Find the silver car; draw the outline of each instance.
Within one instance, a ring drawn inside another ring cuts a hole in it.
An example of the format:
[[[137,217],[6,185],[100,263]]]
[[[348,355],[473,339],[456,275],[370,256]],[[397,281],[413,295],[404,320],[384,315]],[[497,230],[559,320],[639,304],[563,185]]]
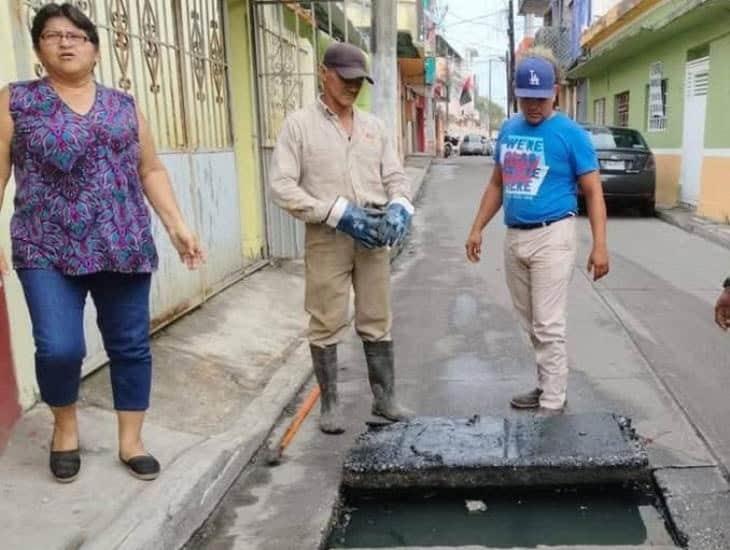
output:
[[[462,140],[459,149],[459,154],[463,156],[468,155],[488,155],[488,143],[485,136],[474,134],[466,134]]]

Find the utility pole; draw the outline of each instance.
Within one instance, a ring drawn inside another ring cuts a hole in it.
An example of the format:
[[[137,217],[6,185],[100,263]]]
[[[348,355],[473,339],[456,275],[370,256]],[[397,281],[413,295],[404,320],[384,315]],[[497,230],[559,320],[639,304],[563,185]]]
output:
[[[508,0],[508,32],[509,44],[508,83],[507,81],[509,104],[512,106],[513,112],[517,112],[517,107],[513,92],[513,84],[515,72],[515,37],[513,5],[513,0]],[[508,115],[510,111],[508,108]]]
[[[373,56],[372,71],[375,82],[373,89],[373,111],[384,123],[385,128],[391,133],[390,137],[398,147],[399,141],[397,134],[399,126],[398,119],[398,96],[397,43],[397,22],[396,3],[391,0],[372,0],[372,19],[373,37],[372,52]]]
[[[487,119],[488,135],[491,139],[492,135],[491,119],[492,101],[492,60],[491,56],[488,60],[488,100]]]
[[[425,152],[432,155],[437,153],[438,145],[436,142],[436,133],[434,107],[433,92],[433,82],[425,84],[425,107],[424,111],[425,125]],[[435,5],[437,0],[422,0],[421,9],[429,12],[424,14],[423,20],[424,24],[423,32],[424,38],[424,51],[426,58],[433,58],[435,63],[436,46],[435,24],[433,18],[434,3]],[[395,7],[397,3],[391,0],[385,0]],[[396,19],[396,14],[393,14],[391,18]]]
[[[451,76],[452,58],[452,54],[449,49],[447,60],[446,83],[446,111],[445,134],[449,136],[449,118],[450,112],[451,90]]]
[[[507,84],[507,94],[506,109],[507,117],[509,118],[512,112],[511,108],[512,104],[512,92],[511,73],[510,69],[511,63],[511,58],[510,51],[507,49],[505,57],[505,65]]]

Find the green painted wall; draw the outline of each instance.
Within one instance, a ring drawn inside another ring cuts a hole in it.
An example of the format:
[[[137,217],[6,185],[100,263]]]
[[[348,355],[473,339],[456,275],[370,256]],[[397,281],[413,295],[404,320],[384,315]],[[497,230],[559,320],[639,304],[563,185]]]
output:
[[[626,91],[630,92],[629,125],[640,130],[653,148],[681,148],[682,142],[685,67],[688,51],[709,43],[711,55],[710,66],[710,89],[707,112],[706,147],[730,147],[730,111],[725,108],[730,97],[730,65],[727,61],[730,57],[730,37],[728,33],[730,18],[711,21],[685,29],[679,24],[671,40],[658,42],[645,48],[637,48],[636,44],[624,46],[633,50],[619,61],[611,62],[608,69],[599,68],[588,76],[589,86],[589,99],[588,112],[589,120],[593,120],[595,99],[606,98],[606,123],[615,124],[615,95]],[[647,129],[647,93],[650,65],[657,61],[663,61],[664,77],[668,79],[667,102],[667,128],[663,131],[650,133]]]
[[[655,50],[646,52],[611,68],[598,76],[589,78],[589,118],[593,120],[593,107],[595,100],[606,98],[606,123],[615,125],[615,95],[629,91],[629,126],[639,129],[653,147],[664,148],[676,148],[681,144],[682,114],[683,66],[686,53],[681,47],[676,46],[666,50]],[[650,65],[657,61],[663,61],[664,76],[667,80],[667,111],[668,117],[666,130],[660,132],[647,132],[647,121],[646,88],[648,84]]]

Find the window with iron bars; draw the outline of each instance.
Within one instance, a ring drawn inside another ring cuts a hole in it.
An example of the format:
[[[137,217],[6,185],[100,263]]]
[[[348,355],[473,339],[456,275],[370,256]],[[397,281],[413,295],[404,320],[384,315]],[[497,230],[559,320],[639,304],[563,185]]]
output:
[[[629,90],[615,95],[615,111],[614,122],[616,126],[623,127],[628,127],[629,117],[629,105],[630,95]]]
[[[222,3],[218,0],[74,0],[74,4],[97,24],[100,40],[100,59],[94,72],[99,83],[131,93],[147,119],[158,147],[162,150],[213,150],[230,148],[232,144],[230,120]],[[25,0],[29,29],[36,12],[50,0]],[[36,63],[35,70],[37,76],[43,75],[43,68]]]
[[[662,108],[661,113],[657,112],[652,113],[651,104],[652,104],[651,91],[650,86],[646,84],[645,93],[645,107],[647,115],[647,123],[646,127],[647,131],[653,132],[664,131],[667,125],[667,118],[668,79],[661,79],[661,102]]]
[[[318,93],[318,72],[319,62],[326,46],[333,40],[352,43],[367,52],[369,45],[369,37],[363,29],[370,27],[372,3],[368,0],[316,0],[305,2],[279,2],[268,0],[253,0],[253,15],[256,45],[256,63],[259,93],[259,112],[262,129],[260,138],[264,147],[272,148],[287,115],[315,101]]]
[[[604,125],[606,124],[605,111],[605,105],[606,101],[605,98],[601,98],[594,101],[594,106],[593,120],[595,124]]]

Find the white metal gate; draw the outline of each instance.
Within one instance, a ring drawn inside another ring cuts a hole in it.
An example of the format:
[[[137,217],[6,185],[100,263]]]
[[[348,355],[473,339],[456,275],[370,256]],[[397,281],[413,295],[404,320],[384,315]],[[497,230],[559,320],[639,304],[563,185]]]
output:
[[[710,71],[709,58],[704,58],[687,63],[684,100],[684,116],[682,154],[681,185],[681,201],[691,205],[697,205],[700,193],[700,185],[704,147],[705,122],[707,99],[709,88]]]
[[[318,90],[318,65],[324,50],[332,39],[353,43],[365,51],[369,50],[369,38],[367,32],[370,26],[371,0],[323,0],[294,2],[278,0],[254,0],[252,5],[255,42],[255,57],[262,170],[264,181],[268,183],[269,163],[278,134],[287,115],[316,101]],[[303,224],[278,208],[271,199],[268,185],[265,185],[267,235],[270,255],[276,257],[299,257],[303,255]]]

